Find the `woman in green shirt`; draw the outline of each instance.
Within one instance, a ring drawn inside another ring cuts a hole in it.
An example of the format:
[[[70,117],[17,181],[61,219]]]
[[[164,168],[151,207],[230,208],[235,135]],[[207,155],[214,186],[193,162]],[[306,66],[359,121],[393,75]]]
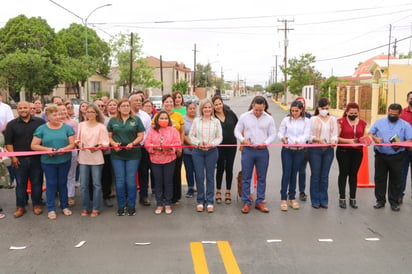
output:
[[[111,118],[107,126],[109,134],[110,145],[114,147],[111,152],[111,161],[115,176],[116,194],[118,206],[117,216],[124,216],[126,212],[130,217],[136,214],[135,206],[136,202],[136,194],[137,190],[135,177],[139,166],[141,155],[140,147],[137,147],[143,139],[145,129],[140,118],[133,114],[131,110],[129,101],[126,99],[121,99],[117,105],[117,113],[116,117]],[[127,209],[126,206],[126,196],[127,198]]]

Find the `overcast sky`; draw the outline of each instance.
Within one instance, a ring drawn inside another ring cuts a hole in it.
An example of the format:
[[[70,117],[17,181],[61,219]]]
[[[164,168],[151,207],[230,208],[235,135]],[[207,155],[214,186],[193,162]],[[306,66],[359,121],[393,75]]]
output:
[[[283,63],[284,53],[284,24],[279,20],[288,20],[288,59],[307,53],[313,54],[318,61],[313,66],[326,77],[352,75],[358,63],[376,55],[388,53],[389,31],[389,25],[392,24],[391,40],[402,40],[397,43],[397,52],[404,53],[411,51],[412,19],[412,0],[363,0],[330,1],[318,0],[289,0],[285,1],[263,0],[246,1],[242,0],[210,0],[206,1],[190,0],[115,0],[53,0],[84,19],[97,7],[109,3],[113,5],[95,11],[88,19],[89,27],[95,29],[100,37],[108,41],[110,36],[122,32],[126,33],[135,32],[143,39],[143,52],[145,56],[151,55],[157,57],[162,55],[163,60],[183,62],[193,70],[194,60],[194,44],[197,44],[197,62],[204,64],[210,62],[214,71],[220,76],[222,68],[225,80],[236,80],[239,74],[240,79],[246,80],[248,85],[259,84],[264,85],[269,79],[271,70],[275,65],[277,55],[278,65]],[[28,17],[43,17],[56,32],[74,22],[81,23],[80,19],[47,0],[14,0],[2,2],[0,13],[0,27],[4,26],[8,19],[24,14]],[[284,78],[278,69],[278,82]]]

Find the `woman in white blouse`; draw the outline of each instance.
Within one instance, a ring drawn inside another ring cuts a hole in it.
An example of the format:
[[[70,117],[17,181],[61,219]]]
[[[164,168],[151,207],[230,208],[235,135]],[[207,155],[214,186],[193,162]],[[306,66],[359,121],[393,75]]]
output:
[[[299,209],[299,205],[296,199],[296,188],[297,174],[303,160],[304,154],[304,148],[298,144],[304,144],[308,141],[310,132],[310,124],[309,119],[305,117],[303,102],[295,101],[291,103],[290,115],[283,119],[280,125],[278,136],[284,145],[281,152],[282,168],[281,191],[280,189],[281,197],[281,203],[280,207],[283,212],[288,210],[287,198],[289,198],[289,204],[292,209]]]
[[[317,209],[321,207],[324,208],[328,208],[328,192],[329,172],[334,156],[334,151],[333,147],[336,145],[338,138],[338,130],[337,119],[334,117],[329,115],[329,109],[330,103],[327,98],[321,98],[315,111],[314,116],[311,117],[310,122],[310,126],[311,144],[319,144],[319,147],[310,147],[308,150],[309,162],[311,171],[310,184],[310,195],[312,207]]]

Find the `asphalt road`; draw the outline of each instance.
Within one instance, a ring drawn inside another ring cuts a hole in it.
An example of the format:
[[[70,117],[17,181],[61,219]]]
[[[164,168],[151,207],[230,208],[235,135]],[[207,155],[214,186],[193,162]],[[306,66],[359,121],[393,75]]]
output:
[[[27,214],[18,219],[11,217],[16,205],[14,190],[0,190],[0,203],[8,217],[0,221],[0,273],[195,273],[195,268],[200,273],[251,273],[411,273],[412,265],[411,247],[412,243],[412,208],[410,182],[401,212],[392,212],[389,207],[377,210],[373,208],[374,200],[373,188],[358,189],[358,198],[359,209],[342,209],[338,208],[337,165],[335,158],[331,171],[329,189],[329,209],[313,209],[308,202],[302,202],[299,210],[280,211],[280,188],[281,168],[279,147],[271,147],[267,187],[267,206],[272,212],[265,214],[253,209],[246,216],[240,212],[242,204],[235,196],[232,205],[216,205],[214,214],[195,212],[195,198],[183,198],[180,205],[176,206],[172,215],[154,215],[154,204],[150,207],[137,206],[137,215],[120,217],[115,215],[116,208],[106,209],[96,218],[80,217],[80,206],[73,207],[74,215],[67,217],[59,212],[56,222],[48,220],[46,214],[34,216],[29,205]],[[231,98],[228,104],[239,114],[248,108],[252,97]],[[286,112],[271,102],[270,109],[278,127]],[[240,169],[240,153],[238,153],[234,170],[236,174]],[[9,250],[10,246],[27,246],[22,250]],[[81,248],[74,247],[81,241],[87,241]],[[369,153],[369,164],[373,166],[373,155]],[[366,238],[375,238],[376,241],[367,241]],[[266,240],[281,240],[281,242],[270,242]],[[134,243],[151,243],[139,246]],[[319,239],[330,239],[321,243]],[[232,193],[236,191],[235,181]],[[373,167],[370,174],[373,179]],[[308,182],[310,173],[308,168]]]

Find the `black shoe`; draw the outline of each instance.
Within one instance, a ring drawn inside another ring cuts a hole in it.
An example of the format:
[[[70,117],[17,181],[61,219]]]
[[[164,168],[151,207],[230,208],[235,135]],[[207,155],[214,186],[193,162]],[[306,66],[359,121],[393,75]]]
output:
[[[356,200],[354,199],[350,199],[349,203],[352,208],[357,209],[358,207],[356,203]]]
[[[103,200],[104,206],[109,207],[113,207],[113,204],[110,199],[105,199]]]
[[[381,202],[377,202],[373,207],[376,209],[379,209],[384,207],[385,205],[385,204]]]
[[[307,200],[307,196],[304,192],[300,192],[299,197],[300,200],[302,201],[306,201]]]
[[[339,207],[343,209],[346,209],[347,205],[346,207],[346,200],[345,199],[341,200],[343,199],[339,199]]]
[[[0,212],[4,211],[3,210],[0,206]]]
[[[119,208],[117,212],[117,216],[124,216],[125,214],[125,209],[123,208]]]
[[[396,205],[391,205],[392,212],[393,211],[397,211],[396,212],[400,211],[400,209],[399,205],[398,205],[394,204]]]
[[[136,215],[136,211],[135,208],[129,207],[128,206],[127,211],[128,216],[132,216]]]
[[[149,198],[143,198],[139,200],[139,203],[143,205],[144,206],[150,206],[151,204],[149,200],[147,199]]]

